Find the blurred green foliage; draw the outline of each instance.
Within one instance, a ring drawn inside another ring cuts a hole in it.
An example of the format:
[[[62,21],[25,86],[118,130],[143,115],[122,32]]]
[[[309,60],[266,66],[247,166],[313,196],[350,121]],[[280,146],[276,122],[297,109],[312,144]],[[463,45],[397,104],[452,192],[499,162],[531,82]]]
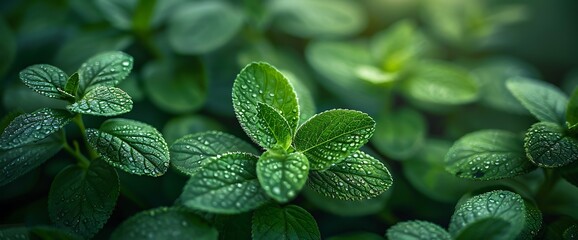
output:
[[[24,86],[17,75],[21,70],[33,64],[45,63],[58,66],[70,75],[88,58],[103,51],[121,50],[135,57],[133,72],[119,87],[126,91],[134,101],[133,111],[122,116],[145,122],[161,130],[169,144],[187,134],[209,130],[218,130],[245,137],[235,118],[231,101],[231,89],[236,75],[243,66],[252,61],[266,61],[280,69],[295,86],[311,96],[298,99],[311,107],[305,115],[311,116],[316,109],[351,108],[366,112],[376,119],[377,129],[366,150],[384,161],[392,172],[394,184],[390,190],[374,199],[359,203],[323,199],[310,190],[293,201],[312,213],[318,224],[323,238],[347,239],[378,238],[367,231],[383,236],[385,229],[402,220],[419,219],[436,223],[446,229],[457,202],[464,194],[477,194],[492,189],[509,189],[525,197],[532,196],[544,179],[544,173],[536,171],[515,178],[480,182],[458,178],[445,171],[443,159],[452,142],[468,133],[483,129],[501,129],[522,135],[535,121],[507,90],[505,83],[508,78],[518,76],[540,79],[558,86],[569,96],[578,84],[578,2],[573,0],[475,0],[471,1],[451,0],[216,0],[106,0],[84,1],[60,0],[2,0],[0,6],[0,116],[10,116],[10,112],[30,112],[42,107],[64,108],[63,102],[38,95]],[[0,189],[0,226],[28,226],[49,225],[46,196],[52,180],[71,158],[59,153],[52,160]],[[140,211],[174,204],[187,178],[171,168],[164,176],[155,179],[118,172],[122,186],[117,208],[96,239],[107,238],[120,223]],[[547,206],[540,206],[545,217],[540,236],[556,238],[577,221],[577,188],[561,180],[553,189]],[[97,126],[105,119],[93,118],[86,122],[88,128]],[[72,128],[67,130],[77,138],[81,133]],[[222,238],[237,236],[222,234]]]

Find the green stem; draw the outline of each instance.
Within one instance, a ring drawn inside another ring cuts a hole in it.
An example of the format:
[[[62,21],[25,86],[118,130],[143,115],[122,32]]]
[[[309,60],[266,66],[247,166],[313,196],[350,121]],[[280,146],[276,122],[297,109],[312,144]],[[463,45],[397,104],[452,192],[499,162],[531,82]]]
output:
[[[77,114],[73,119],[73,120],[79,128],[83,139],[84,140],[84,144],[86,147],[86,149],[90,157],[90,159],[96,159],[98,156],[98,154],[92,149],[88,143],[88,139],[86,133],[86,129],[81,114]]]
[[[75,149],[74,149],[69,145],[67,140],[66,139],[66,135],[64,130],[62,130],[61,133],[61,137],[63,145],[63,149],[71,155],[76,159],[77,159],[78,163],[81,167],[86,168],[90,165],[90,161],[81,153],[75,141]]]
[[[544,181],[538,190],[536,194],[536,199],[539,204],[544,203],[544,202],[548,197],[552,189],[561,177],[555,170],[551,169],[547,169],[543,168],[544,173],[545,177]]]

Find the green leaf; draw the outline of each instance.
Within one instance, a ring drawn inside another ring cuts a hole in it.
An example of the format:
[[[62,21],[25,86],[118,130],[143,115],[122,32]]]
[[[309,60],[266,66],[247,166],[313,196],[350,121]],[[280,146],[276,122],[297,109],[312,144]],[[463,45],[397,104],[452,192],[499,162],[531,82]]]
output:
[[[542,214],[539,208],[533,203],[527,200],[524,200],[524,205],[526,210],[525,213],[525,225],[520,235],[516,238],[520,240],[527,239],[533,239],[537,235],[541,228],[542,224]]]
[[[495,230],[491,233],[499,234],[500,239],[513,239],[522,231],[525,221],[525,209],[523,199],[517,194],[509,191],[499,190],[493,191],[478,195],[468,200],[463,204],[458,206],[451,219],[449,227],[450,234],[454,237],[462,236],[463,232],[476,231],[468,228],[474,224],[478,225],[476,228],[489,230],[479,225]],[[498,221],[503,221],[509,226],[499,227]],[[485,223],[480,221],[491,221]]]
[[[465,178],[485,180],[491,180],[515,177],[529,172],[535,169],[535,166],[526,158],[523,145],[523,140],[517,134],[502,130],[481,130],[466,135],[455,142],[448,152],[445,159],[446,167],[447,171],[459,177]]]
[[[556,87],[546,82],[518,77],[510,79],[506,82],[506,86],[510,91],[526,109],[540,121],[546,121],[565,125],[566,120],[565,116],[568,100],[565,94]]]
[[[123,222],[111,235],[111,240],[148,239],[162,239],[183,240],[187,239],[214,240],[218,239],[219,234],[215,228],[210,225],[197,215],[183,208],[175,207],[162,207],[140,212]]]
[[[237,119],[249,137],[258,144],[265,148],[269,148],[271,144],[267,141],[269,136],[263,136],[263,132],[270,132],[257,120],[258,114],[258,103],[260,102],[268,105],[278,111],[287,122],[292,133],[296,129],[299,119],[299,108],[295,91],[287,79],[275,68],[267,63],[261,62],[248,64],[238,75],[233,85],[233,105]]]
[[[403,90],[406,95],[416,100],[429,103],[451,105],[463,104],[471,102],[477,99],[479,89],[476,81],[468,71],[456,65],[443,62],[431,61],[427,61],[419,64],[413,69],[412,74],[404,83]]]
[[[172,15],[169,21],[167,33],[169,42],[174,50],[178,53],[185,54],[204,54],[215,50],[221,47],[231,40],[243,26],[244,20],[244,16],[242,12],[225,2],[219,1],[210,1],[206,2],[192,2],[180,5]]]
[[[427,129],[427,126],[423,116],[418,112],[409,108],[404,108],[396,112],[387,112],[378,117],[376,125],[375,133],[372,139],[371,139],[377,149],[387,156],[397,160],[403,160],[413,155],[422,147]]]
[[[184,205],[191,208],[215,213],[232,214],[241,213],[255,209],[265,203],[269,199],[259,184],[256,172],[256,166],[258,158],[253,155],[246,153],[227,153],[206,159],[199,172],[190,178],[186,185],[180,198]]]
[[[52,184],[48,198],[48,209],[51,220],[58,225],[70,229],[86,238],[90,238],[100,230],[107,221],[116,205],[116,201],[119,195],[120,187],[118,175],[114,168],[113,168],[100,159],[92,160],[88,169],[84,169],[76,165],[72,165],[62,170],[55,178]]]
[[[382,70],[386,72],[395,73],[405,70],[411,63],[415,61],[423,47],[425,39],[419,31],[416,25],[412,21],[404,20],[403,21],[399,21],[384,31],[378,32],[371,40],[371,51],[375,59],[378,59]]]
[[[29,229],[30,236],[35,240],[37,239],[48,240],[83,240],[84,238],[80,235],[65,229],[56,227],[48,226],[36,226]]]
[[[143,78],[144,88],[150,100],[162,110],[173,113],[189,113],[202,107],[205,102],[207,93],[207,78],[201,62],[197,60],[184,59],[181,61],[175,61],[171,60],[161,61],[152,61],[146,65],[143,70]]]
[[[575,129],[578,124],[578,89],[576,89],[572,94],[567,105],[566,110],[566,120],[567,124],[571,129],[573,128]]]
[[[13,148],[6,150],[0,150],[0,186],[5,185],[34,169],[61,150],[62,143],[59,139],[53,138],[47,138],[47,139]]]
[[[111,119],[104,122],[101,126],[99,130],[93,129],[87,129],[87,137],[90,144],[99,153],[105,161],[114,166],[129,173],[138,175],[157,176],[163,175],[167,171],[169,164],[169,152],[167,144],[160,133],[153,127],[144,123],[127,119]]]
[[[564,239],[578,239],[578,226],[576,223],[565,230],[563,234]]]
[[[6,127],[0,138],[0,149],[8,149],[17,147],[44,139],[50,135],[68,124],[72,117],[67,111],[44,108],[31,113],[23,114],[17,117]]]
[[[530,127],[526,134],[524,141],[524,146],[528,159],[538,166],[551,168],[564,166],[570,164],[578,159],[578,140],[565,134],[564,128],[557,124],[550,122],[538,122]]]
[[[261,155],[258,161],[256,170],[259,182],[268,195],[279,202],[284,203],[292,199],[296,196],[306,183],[309,171],[309,163],[305,155],[299,152],[290,153],[280,152],[273,150],[269,150]]]
[[[298,129],[294,139],[294,145],[297,150],[304,153],[309,160],[311,169],[316,170],[323,170],[329,168],[333,164],[338,163],[357,150],[367,142],[373,134],[375,127],[375,121],[368,115],[359,111],[339,109],[335,109],[320,113],[314,116],[306,122]]]
[[[230,152],[243,152],[255,154],[260,154],[254,147],[242,140],[232,135],[230,135],[222,132],[212,131],[187,135],[175,141],[170,147],[171,165],[183,173],[189,175],[193,175],[203,168],[202,166],[209,158]]]
[[[131,97],[125,92],[119,88],[102,86],[97,86],[97,87],[90,89],[81,99],[67,107],[68,110],[72,112],[100,116],[114,116],[129,112],[132,110],[133,103]]]
[[[326,196],[338,199],[347,200],[361,200],[373,198],[383,193],[391,186],[393,181],[391,175],[386,167],[380,161],[361,151],[357,151],[348,157],[343,161],[334,165],[328,169],[323,171],[312,171],[309,175],[308,186],[314,190]]]
[[[367,22],[363,10],[359,4],[355,2],[340,0],[295,0],[293,1],[272,1],[270,8],[271,13],[275,18],[275,23],[278,28],[293,35],[308,38],[335,38],[353,35],[363,30]]]
[[[66,83],[68,78],[67,74],[60,69],[54,66],[46,64],[36,64],[38,65],[33,65],[26,68],[19,73],[19,76],[23,83],[36,92],[45,96],[53,98],[62,99],[66,98],[67,96],[61,93],[65,88]]]
[[[7,240],[26,240],[31,239],[29,233],[28,229],[24,227],[15,227],[11,228],[6,228],[0,229],[0,239]]]
[[[455,238],[457,240],[493,240],[512,239],[516,239],[509,233],[509,229],[512,225],[507,221],[500,218],[494,217],[488,217],[475,222],[471,224],[466,226]]]
[[[288,149],[292,142],[292,130],[287,121],[277,110],[269,105],[264,103],[258,102],[257,113],[258,123],[262,127],[258,129],[265,131],[258,134],[263,138],[262,142],[266,145],[265,147],[269,149],[278,146],[284,150]]]
[[[312,215],[300,207],[295,205],[290,205],[283,207],[269,205],[265,205],[254,212],[252,223],[252,239],[255,240],[280,239],[310,239],[314,240],[321,239],[320,233],[315,220]]]
[[[115,86],[129,75],[133,65],[133,58],[128,54],[118,51],[112,51],[108,52],[104,52],[92,57],[82,64],[78,71],[79,77],[79,85],[81,96],[91,88],[98,86]]]
[[[76,72],[68,78],[64,87],[64,90],[68,95],[69,93],[70,97],[74,98],[77,96],[77,92],[79,87],[79,76],[78,72]]]
[[[424,221],[407,221],[398,223],[388,229],[386,235],[389,240],[425,240],[429,239],[446,240],[451,240],[452,238],[448,232],[444,229],[438,225],[430,222]]]

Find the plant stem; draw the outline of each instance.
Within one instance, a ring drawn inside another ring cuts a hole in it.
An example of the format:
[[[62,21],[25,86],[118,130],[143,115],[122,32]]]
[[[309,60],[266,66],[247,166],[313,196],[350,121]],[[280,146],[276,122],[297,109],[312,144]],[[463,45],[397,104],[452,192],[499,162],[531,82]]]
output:
[[[84,144],[86,147],[86,149],[90,157],[90,159],[96,159],[98,156],[98,154],[90,147],[88,143],[88,139],[86,133],[86,129],[81,114],[77,114],[74,118],[73,120],[79,128],[83,139],[84,140]]]
[[[64,130],[61,131],[61,136],[63,145],[63,149],[71,155],[76,159],[77,159],[78,163],[81,167],[86,168],[90,165],[90,161],[81,153],[78,147],[78,145],[75,141],[75,149],[72,149],[72,148],[68,143],[66,139],[66,135]]]
[[[538,190],[536,194],[536,198],[537,202],[541,204],[542,203],[546,200],[552,189],[558,181],[560,178],[560,174],[558,174],[555,170],[551,169],[547,169],[543,168],[544,173],[545,177],[544,181]]]

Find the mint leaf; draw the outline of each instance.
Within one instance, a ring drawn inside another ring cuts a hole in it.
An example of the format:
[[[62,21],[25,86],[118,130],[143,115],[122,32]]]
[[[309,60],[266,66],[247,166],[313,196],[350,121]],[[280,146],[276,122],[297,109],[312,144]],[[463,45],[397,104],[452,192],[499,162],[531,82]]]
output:
[[[26,144],[21,146],[5,150],[0,150],[0,186],[6,185],[21,176],[27,173],[40,165],[57,153],[62,147],[61,141],[55,138],[48,138],[37,142]]]
[[[11,228],[4,228],[0,229],[0,239],[7,240],[26,240],[30,239],[30,237],[28,229],[24,227],[15,227]]]
[[[386,235],[388,239],[393,240],[425,240],[429,239],[446,240],[451,240],[452,238],[448,232],[444,229],[438,225],[430,222],[424,221],[407,221],[398,223],[388,229]]]
[[[258,123],[262,127],[258,129],[265,131],[258,134],[263,138],[262,142],[266,145],[265,147],[269,149],[278,146],[284,150],[288,149],[291,144],[292,140],[292,130],[287,121],[277,110],[270,106],[264,103],[258,102],[257,112]]]
[[[115,86],[125,78],[128,76],[133,66],[133,58],[125,53],[118,51],[111,51],[109,52],[104,52],[92,57],[82,64],[78,71],[79,77],[79,86],[81,95],[91,88],[97,86]]]
[[[506,86],[510,91],[526,109],[540,121],[546,121],[555,123],[565,125],[566,120],[565,118],[566,108],[568,100],[565,94],[556,87],[548,83],[541,81],[518,77],[510,79],[506,82]]]
[[[258,161],[256,170],[259,182],[268,195],[279,202],[283,203],[293,199],[306,183],[309,170],[309,163],[306,157],[301,152],[296,152],[287,154],[283,152],[278,152],[274,150],[269,150],[261,155]]]
[[[437,104],[453,105],[469,103],[477,99],[479,88],[476,81],[468,71],[453,64],[443,62],[431,61],[427,61],[419,64],[413,70],[411,77],[405,81],[402,87],[403,92],[409,97],[419,101]]]
[[[60,92],[65,89],[65,86],[68,78],[67,74],[60,69],[54,66],[46,64],[36,64],[38,65],[33,65],[26,68],[19,73],[19,76],[23,83],[36,92],[45,96],[53,98],[62,99],[68,97]]]
[[[578,89],[576,89],[572,94],[567,105],[566,110],[566,120],[567,124],[571,129],[575,129],[576,126],[578,126]]]
[[[211,226],[199,216],[186,210],[187,209],[176,207],[162,207],[140,212],[123,222],[111,235],[111,240],[148,239],[196,239],[205,240],[218,239],[219,234],[215,228]]]
[[[255,171],[258,158],[253,155],[246,153],[226,153],[205,160],[198,173],[192,176],[187,183],[180,198],[185,206],[192,208],[210,212],[228,214],[234,214],[244,212],[255,209],[265,203],[268,199],[267,195],[260,186],[257,178],[256,169]]]
[[[450,222],[449,229],[450,234],[454,237],[462,236],[463,232],[468,232],[468,227],[474,224],[481,225],[496,230],[494,237],[498,236],[501,239],[511,239],[517,236],[523,229],[525,221],[525,209],[523,199],[517,194],[509,191],[499,190],[493,191],[478,195],[468,200],[457,208],[452,217]],[[498,221],[503,221],[508,226],[499,227]],[[489,230],[490,229],[478,227],[477,228]],[[498,219],[496,221],[487,219]],[[486,223],[481,221],[491,221]]]
[[[97,86],[97,87],[90,89],[81,99],[67,107],[68,111],[79,113],[100,116],[113,116],[129,112],[132,110],[133,103],[130,96],[125,92],[119,88],[102,86]]]
[[[502,130],[482,130],[465,135],[455,142],[448,152],[445,158],[446,168],[449,172],[459,177],[472,179],[491,180],[515,177],[529,172],[535,169],[535,166],[526,158],[523,145],[523,140],[515,134]]]
[[[525,225],[522,231],[518,236],[517,239],[533,239],[537,235],[541,228],[542,224],[542,214],[539,208],[533,203],[527,200],[524,200],[524,205],[526,210],[525,213]]]
[[[64,92],[65,90],[66,94],[70,95],[70,97],[74,98],[77,96],[77,92],[79,87],[79,76],[78,72],[76,72],[68,78],[64,87]]]
[[[375,121],[368,115],[359,111],[339,109],[335,109],[320,113],[314,116],[306,122],[298,129],[294,139],[294,145],[297,150],[304,153],[309,160],[311,169],[316,170],[321,170],[329,168],[333,164],[338,163],[365,144],[373,134],[375,127]]]
[[[530,127],[526,134],[524,141],[524,146],[528,159],[538,166],[551,168],[564,166],[570,164],[578,159],[578,140],[565,134],[564,128],[557,124],[550,122],[538,122]]]
[[[47,108],[43,108],[31,113],[23,114],[15,118],[4,130],[4,131],[0,137],[0,149],[8,149],[18,147],[23,145],[41,140],[60,129],[70,122],[72,116],[66,111]]]
[[[287,122],[292,133],[296,129],[299,119],[299,108],[295,92],[287,79],[276,69],[267,63],[261,62],[256,63],[251,63],[241,70],[234,83],[232,96],[234,109],[239,122],[249,137],[258,144],[267,149],[271,145],[267,140],[268,137],[261,134],[264,132],[268,132],[257,119],[259,102],[267,104],[279,112]]]
[[[170,147],[171,165],[181,172],[189,175],[193,175],[199,171],[207,159],[230,152],[243,152],[255,154],[259,153],[254,147],[242,140],[232,135],[221,132],[213,131],[197,133],[185,136],[175,141]]]
[[[119,195],[120,187],[118,176],[114,168],[113,168],[100,159],[92,160],[88,169],[84,169],[76,165],[72,165],[62,170],[55,178],[51,187],[48,199],[48,207],[50,219],[58,225],[70,229],[86,238],[90,238],[102,228],[107,221],[116,205],[116,201]]]
[[[499,239],[515,239],[509,232],[512,224],[505,220],[501,218],[493,217],[487,217],[468,225],[461,231],[459,235],[454,238],[457,240],[476,240]]]
[[[574,224],[566,229],[563,234],[564,239],[574,239],[578,238],[578,225],[576,224]]]
[[[90,144],[101,156],[105,161],[114,166],[129,173],[138,175],[157,176],[163,175],[167,171],[169,164],[169,152],[168,147],[161,134],[153,127],[144,123],[127,119],[111,119],[104,122],[101,126],[99,130],[93,129],[87,129],[87,137]]]
[[[341,0],[296,0],[292,1],[275,1],[271,2],[270,10],[272,15],[276,17],[275,25],[280,29],[290,34],[306,38],[335,38],[353,35],[363,30],[367,22],[362,8],[357,2],[353,2]]]
[[[427,126],[423,116],[418,112],[409,108],[404,108],[396,112],[387,112],[378,117],[376,127],[375,133],[372,139],[371,139],[377,149],[387,156],[397,160],[403,160],[410,157],[422,147],[427,129]]]
[[[242,12],[225,2],[217,1],[211,1],[207,2],[190,2],[185,4],[181,4],[172,15],[168,23],[168,40],[173,49],[178,53],[185,54],[201,54],[210,52],[224,45],[231,40],[242,27],[244,20],[244,16]]]
[[[315,220],[312,215],[300,207],[295,205],[290,205],[283,207],[270,205],[266,205],[254,211],[252,223],[252,240],[283,239],[310,239],[314,240],[321,239],[320,233]]]
[[[314,190],[326,196],[344,200],[360,200],[369,199],[377,196],[386,191],[391,185],[393,180],[387,168],[380,161],[361,151],[357,151],[341,162],[334,165],[328,169],[323,171],[312,171],[309,175],[308,186]]]

